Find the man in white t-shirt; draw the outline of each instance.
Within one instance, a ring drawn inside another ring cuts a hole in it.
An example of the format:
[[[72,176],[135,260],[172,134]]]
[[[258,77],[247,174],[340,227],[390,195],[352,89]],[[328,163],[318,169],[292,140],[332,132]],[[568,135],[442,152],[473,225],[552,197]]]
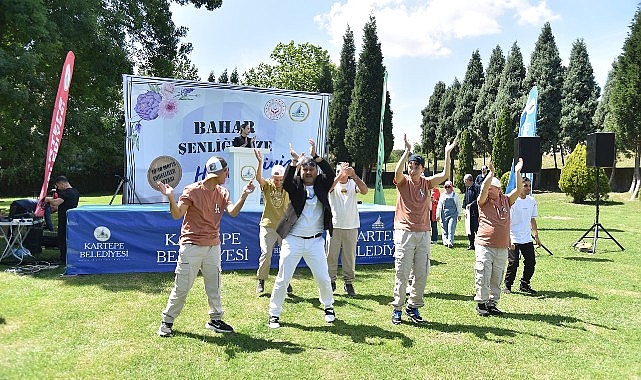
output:
[[[338,260],[340,255],[344,284],[344,292],[351,297],[356,295],[352,283],[355,277],[355,266],[357,241],[360,222],[357,206],[357,193],[365,194],[369,191],[367,186],[356,174],[353,168],[346,162],[342,162],[337,166],[336,175],[329,194],[329,201],[332,213],[333,234],[327,238],[327,255],[328,269],[331,280],[332,290],[336,290],[336,281],[338,269]]]
[[[510,210],[511,214],[510,233],[511,246],[508,252],[508,263],[504,282],[505,286],[504,293],[511,293],[511,288],[514,282],[520,259],[522,253],[524,264],[523,275],[520,281],[519,291],[529,294],[537,293],[531,288],[530,281],[534,273],[535,267],[535,255],[532,237],[533,236],[538,246],[541,246],[535,217],[538,217],[537,203],[534,198],[530,195],[531,189],[531,182],[528,177],[523,177],[523,188],[518,198]]]

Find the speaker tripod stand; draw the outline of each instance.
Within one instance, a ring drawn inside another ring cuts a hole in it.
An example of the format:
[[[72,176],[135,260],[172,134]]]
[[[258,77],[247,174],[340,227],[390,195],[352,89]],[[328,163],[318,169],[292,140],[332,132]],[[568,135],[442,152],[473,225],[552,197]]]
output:
[[[130,179],[117,175],[115,177],[120,179],[119,183],[109,203],[111,206],[116,196],[122,187],[123,191],[123,197],[125,192],[125,187],[129,186],[129,189],[133,192],[135,199],[139,202],[137,203],[142,204],[134,188],[130,185],[129,180]]]
[[[587,253],[595,254],[597,250],[597,241],[599,238],[610,239],[614,241],[623,252],[624,248],[603,226],[599,221],[599,212],[600,192],[599,177],[600,171],[600,167],[595,167],[596,177],[596,189],[595,193],[596,203],[596,215],[594,224],[573,244],[573,247],[576,247],[584,238],[588,237],[593,239],[593,243],[591,248]],[[601,230],[607,234],[607,237],[603,237],[599,236],[599,231]],[[588,236],[588,234],[594,230],[594,236]]]

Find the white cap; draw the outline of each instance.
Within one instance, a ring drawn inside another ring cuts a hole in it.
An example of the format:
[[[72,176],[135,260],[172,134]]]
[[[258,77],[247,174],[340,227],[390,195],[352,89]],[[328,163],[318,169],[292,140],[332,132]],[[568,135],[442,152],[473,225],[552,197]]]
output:
[[[214,156],[207,161],[206,166],[207,178],[216,177],[218,177],[218,172],[222,170],[227,167],[227,163],[226,162],[223,158]]]
[[[501,183],[499,179],[495,177],[492,177],[491,185],[496,187],[501,188]]]
[[[283,176],[284,174],[285,168],[281,165],[275,165],[272,167],[271,174],[272,177],[277,176]]]

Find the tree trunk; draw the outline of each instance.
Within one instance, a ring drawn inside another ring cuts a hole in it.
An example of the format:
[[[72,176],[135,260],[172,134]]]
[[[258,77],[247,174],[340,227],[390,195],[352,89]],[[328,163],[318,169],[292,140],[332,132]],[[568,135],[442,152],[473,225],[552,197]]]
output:
[[[363,165],[362,170],[362,178],[361,178],[363,182],[367,184],[368,176],[368,169],[366,165]]]
[[[554,165],[555,169],[558,169],[556,153],[556,146],[554,143],[552,146],[553,151]]]
[[[641,183],[640,167],[641,155],[641,144],[637,143],[635,151],[635,165],[633,177],[632,182],[630,187],[630,191],[631,195],[630,200],[635,200],[638,198],[639,190]]]
[[[561,158],[562,166],[565,166],[563,150],[563,145],[560,145],[560,154]]]
[[[433,164],[434,164],[432,172],[432,176],[433,175],[436,173],[437,167],[437,162],[438,162],[436,154],[434,154],[434,160]]]

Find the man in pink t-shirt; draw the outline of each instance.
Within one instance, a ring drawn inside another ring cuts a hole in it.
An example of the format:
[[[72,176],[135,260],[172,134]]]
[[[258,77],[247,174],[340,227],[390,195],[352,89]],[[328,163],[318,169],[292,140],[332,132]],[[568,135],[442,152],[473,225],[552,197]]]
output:
[[[450,169],[450,153],[458,143],[456,139],[445,147],[445,161],[444,169],[441,173],[428,177],[423,176],[425,162],[423,157],[416,154],[410,155],[411,144],[404,135],[405,151],[396,166],[394,182],[397,188],[397,197],[394,221],[395,267],[395,278],[392,320],[393,324],[401,324],[402,309],[406,299],[406,292],[410,293],[406,313],[414,323],[424,322],[417,308],[424,306],[423,296],[430,265],[430,258],[431,224],[430,219],[431,197],[431,188],[437,186],[448,178]],[[408,160],[408,174],[403,174],[403,167]],[[411,286],[407,284],[410,274],[413,274]]]
[[[162,313],[162,320],[157,334],[163,337],[170,337],[173,332],[173,323],[184,307],[189,292],[200,270],[202,275],[210,309],[209,314],[210,320],[204,327],[220,333],[234,332],[233,328],[221,320],[223,310],[220,297],[221,263],[220,221],[225,210],[233,218],[239,213],[246,199],[255,187],[251,181],[244,187],[239,200],[233,205],[229,198],[229,191],[222,186],[227,178],[229,169],[225,160],[220,157],[211,157],[206,164],[206,175],[205,179],[186,186],[177,203],[174,196],[174,190],[170,185],[160,182],[156,184],[157,189],[168,198],[171,216],[175,219],[183,218],[179,243],[179,254],[175,271],[175,283],[165,308]]]

